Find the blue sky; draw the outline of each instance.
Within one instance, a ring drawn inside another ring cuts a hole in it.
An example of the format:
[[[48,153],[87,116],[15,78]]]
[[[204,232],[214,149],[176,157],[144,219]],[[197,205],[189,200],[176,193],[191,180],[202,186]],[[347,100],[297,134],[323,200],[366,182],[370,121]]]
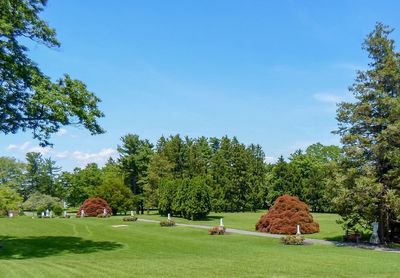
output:
[[[135,133],[154,142],[162,135],[178,134],[192,136],[237,136],[241,142],[261,144],[270,161],[282,154],[286,156],[298,149],[313,143],[338,144],[340,139],[330,132],[336,128],[335,102],[352,99],[346,88],[353,83],[356,69],[365,69],[368,62],[367,54],[360,49],[363,39],[373,28],[377,20],[400,30],[400,1],[182,1],[126,1],[73,0],[63,1],[51,0],[42,15],[57,32],[62,45],[60,49],[48,49],[39,45],[30,45],[30,55],[41,67],[46,74],[55,79],[65,73],[82,80],[103,100],[100,106],[106,115],[100,122],[107,131],[105,135],[93,136],[81,128],[67,127],[52,138],[54,149],[40,149],[30,134],[0,135],[0,155],[13,156],[23,159],[27,151],[40,151],[46,156],[50,156],[67,170],[95,161],[101,164],[111,155],[115,156],[115,150],[122,136],[128,133]],[[400,31],[395,31],[392,37],[400,42]]]

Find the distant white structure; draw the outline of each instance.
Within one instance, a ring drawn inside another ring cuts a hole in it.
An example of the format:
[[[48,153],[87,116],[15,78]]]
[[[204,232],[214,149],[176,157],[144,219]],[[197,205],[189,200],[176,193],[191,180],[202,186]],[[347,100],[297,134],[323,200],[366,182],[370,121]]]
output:
[[[171,217],[169,212],[168,215],[168,220],[171,220]]]
[[[297,229],[296,236],[300,236],[301,235],[300,226],[301,225],[297,225]]]
[[[105,207],[103,210],[103,215],[106,216],[107,214],[107,209]]]
[[[131,211],[131,216],[134,216],[134,211]]]
[[[218,226],[223,227],[224,227],[223,218],[220,218],[220,225]]]
[[[85,215],[85,213],[83,209],[82,208],[80,217],[83,218]]]
[[[8,215],[10,218],[14,217],[14,215],[12,211],[11,210],[8,214]]]

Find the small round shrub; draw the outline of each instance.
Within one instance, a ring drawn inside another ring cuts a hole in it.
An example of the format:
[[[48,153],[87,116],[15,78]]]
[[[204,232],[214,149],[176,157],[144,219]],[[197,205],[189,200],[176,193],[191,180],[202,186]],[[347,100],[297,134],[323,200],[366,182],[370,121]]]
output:
[[[256,225],[256,230],[262,232],[267,232],[275,234],[296,234],[297,230],[297,225],[300,225],[300,230],[302,234],[310,234],[319,232],[319,224],[314,221],[312,215],[310,214],[308,205],[301,201],[296,196],[284,195],[278,198],[277,198],[274,204],[267,213],[261,216],[261,217]]]
[[[126,216],[121,219],[124,221],[137,221],[138,218],[134,216]]]
[[[304,237],[303,236],[293,235],[286,235],[281,238],[281,242],[284,244],[289,245],[303,245],[304,241]]]
[[[108,204],[104,199],[96,197],[97,198],[90,198],[84,201],[83,203],[78,210],[76,216],[79,217],[81,216],[81,212],[83,209],[84,213],[84,217],[96,217],[99,215],[103,215],[104,213],[104,209],[106,209],[107,215],[111,215],[112,211]]]
[[[160,226],[163,227],[168,227],[176,225],[174,224],[176,223],[172,220],[162,220],[164,221],[160,221]]]
[[[52,210],[55,215],[57,216],[61,216],[63,212],[63,210],[61,206],[57,205],[55,206],[54,206]]]
[[[214,226],[216,227],[213,227],[208,230],[208,234],[211,235],[224,235],[225,233],[225,227],[218,226]]]

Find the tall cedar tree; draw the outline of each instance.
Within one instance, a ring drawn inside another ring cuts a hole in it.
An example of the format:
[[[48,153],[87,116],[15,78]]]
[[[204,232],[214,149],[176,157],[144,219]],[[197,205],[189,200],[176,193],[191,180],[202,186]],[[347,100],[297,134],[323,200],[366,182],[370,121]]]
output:
[[[381,241],[385,242],[391,239],[390,226],[393,221],[399,218],[399,206],[400,156],[400,54],[395,51],[395,42],[388,37],[393,30],[381,23],[377,23],[374,30],[367,36],[363,44],[363,49],[367,51],[371,60],[368,70],[358,72],[355,82],[350,89],[356,99],[352,103],[341,103],[338,109],[337,118],[339,127],[337,132],[341,137],[346,157],[344,164],[346,169],[344,180],[345,187],[340,204],[339,211],[345,220],[354,224],[371,222],[378,219],[380,225],[379,234]],[[358,198],[361,193],[362,198]]]
[[[143,187],[140,182],[146,175],[148,166],[150,162],[153,151],[153,145],[146,139],[144,140],[140,139],[138,135],[129,134],[121,138],[122,142],[122,146],[118,146],[118,151],[120,155],[118,161],[121,167],[122,172],[125,174],[126,183],[130,185],[132,193],[137,196],[143,196]],[[139,214],[139,209],[143,214],[144,208],[143,202],[139,202],[138,206],[136,210]]]

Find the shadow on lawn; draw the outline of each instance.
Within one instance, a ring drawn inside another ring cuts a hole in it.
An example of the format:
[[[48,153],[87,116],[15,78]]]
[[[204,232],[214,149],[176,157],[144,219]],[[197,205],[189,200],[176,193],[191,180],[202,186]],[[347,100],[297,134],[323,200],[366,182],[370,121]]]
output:
[[[108,241],[97,241],[85,240],[79,237],[57,236],[41,236],[37,237],[25,237],[21,238],[15,237],[0,237],[0,260],[21,259],[25,259],[46,257],[56,255],[62,253],[67,253],[80,254],[104,251],[114,250],[122,247],[122,244]]]

